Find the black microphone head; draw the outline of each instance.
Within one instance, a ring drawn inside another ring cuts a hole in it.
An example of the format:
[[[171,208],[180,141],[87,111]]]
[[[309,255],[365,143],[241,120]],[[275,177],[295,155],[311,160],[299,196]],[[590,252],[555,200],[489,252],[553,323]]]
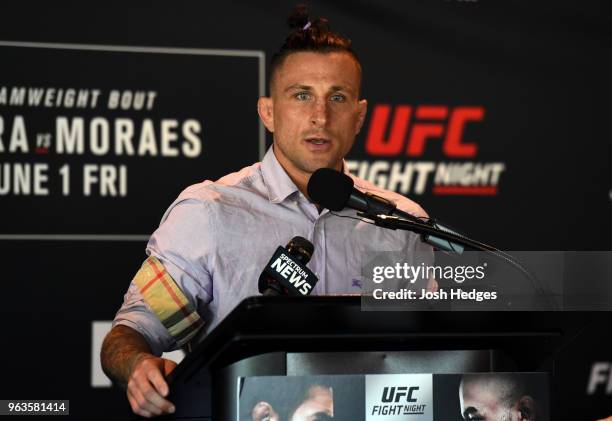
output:
[[[259,292],[265,295],[272,295],[276,296],[283,295],[302,296],[310,294],[318,281],[317,277],[306,265],[310,259],[314,251],[314,247],[311,242],[302,237],[296,236],[288,244],[286,248],[281,246],[278,247],[259,277],[258,286]]]
[[[315,203],[323,207],[333,211],[339,211],[345,208],[353,191],[354,183],[352,179],[345,174],[329,168],[322,168],[315,171],[310,178],[307,187],[308,194]]]
[[[308,263],[311,258],[314,251],[314,247],[312,243],[308,240],[300,236],[294,236],[287,245],[287,249],[289,253],[295,257],[303,264]]]

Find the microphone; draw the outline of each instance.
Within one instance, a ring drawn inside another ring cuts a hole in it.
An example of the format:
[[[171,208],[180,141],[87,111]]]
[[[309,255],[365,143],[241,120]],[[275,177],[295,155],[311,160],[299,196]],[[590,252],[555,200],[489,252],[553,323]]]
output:
[[[301,236],[296,236],[284,247],[279,246],[266,266],[259,277],[258,286],[259,292],[266,296],[306,296],[310,294],[318,280],[314,274],[306,265],[311,258],[314,251],[314,247],[311,242]]]
[[[315,171],[310,178],[307,187],[307,191],[311,199],[319,205],[332,211],[340,211],[346,207],[353,209],[368,215],[389,215],[396,214],[397,216],[417,222],[423,222],[414,216],[397,209],[395,204],[387,199],[370,193],[364,193],[354,188],[354,183],[352,178],[343,173],[327,168],[322,168]]]
[[[548,297],[539,280],[534,276],[519,262],[509,255],[492,246],[471,239],[447,227],[432,219],[423,220],[397,209],[394,203],[382,197],[357,190],[351,177],[329,168],[321,168],[312,174],[307,187],[308,196],[320,206],[333,211],[339,211],[347,207],[357,210],[361,215],[371,219],[379,226],[395,229],[407,229],[420,234],[422,241],[431,245],[440,250],[462,254],[466,246],[477,250],[489,252],[494,256],[522,272],[532,284],[535,290],[548,301]],[[395,218],[395,223],[385,223],[385,219],[390,219]],[[550,306],[554,309],[558,306],[553,302]],[[444,235],[450,235],[450,239]]]
[[[393,202],[385,198],[369,193],[364,193],[356,189],[352,178],[345,174],[329,168],[320,168],[312,174],[307,186],[308,195],[317,204],[332,211],[339,211],[347,207],[362,213],[365,217],[374,218],[380,215],[395,216],[410,221],[428,225],[441,231],[445,231],[452,234],[460,235],[453,230],[440,224],[436,221],[430,220],[426,222],[406,212],[399,210]],[[423,234],[421,240],[439,249],[454,252],[461,254],[464,250],[464,245],[428,234]]]

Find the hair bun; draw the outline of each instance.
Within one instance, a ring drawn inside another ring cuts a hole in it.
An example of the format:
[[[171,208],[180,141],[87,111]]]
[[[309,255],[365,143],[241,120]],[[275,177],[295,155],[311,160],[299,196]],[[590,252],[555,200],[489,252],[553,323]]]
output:
[[[287,23],[291,29],[301,29],[309,22],[309,18],[308,9],[306,5],[302,4],[296,7],[289,17]]]
[[[291,29],[283,44],[277,52],[273,54],[270,63],[270,86],[272,84],[276,70],[282,63],[288,55],[298,52],[317,52],[321,53],[338,52],[345,52],[352,56],[359,67],[359,61],[351,46],[351,40],[335,32],[331,31],[328,20],[322,17],[314,18],[310,16],[306,5],[300,4],[294,8],[287,21]]]

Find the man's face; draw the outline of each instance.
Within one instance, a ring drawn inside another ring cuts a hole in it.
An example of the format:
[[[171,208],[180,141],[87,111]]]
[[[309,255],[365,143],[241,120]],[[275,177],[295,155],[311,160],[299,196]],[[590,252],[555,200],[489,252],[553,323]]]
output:
[[[333,417],[333,402],[332,389],[330,388],[319,386],[313,386],[309,389],[307,397],[296,409],[290,417],[290,421],[311,421],[328,420]]]
[[[520,412],[515,408],[510,408],[499,401],[500,391],[494,384],[483,382],[468,382],[461,384],[459,393],[460,399],[461,413],[465,420],[490,421],[512,421],[521,419]]]
[[[272,405],[265,401],[261,401],[254,406],[251,412],[251,417],[252,421],[280,421],[280,418],[278,414],[274,409]]]
[[[343,52],[320,53],[314,52],[301,52],[288,55],[277,70],[273,80],[270,98],[260,98],[259,113],[266,126],[273,134],[275,155],[290,176],[306,177],[321,167],[340,169],[344,157],[349,151],[363,123],[367,105],[365,100],[358,100],[361,75],[358,65],[352,56]]]

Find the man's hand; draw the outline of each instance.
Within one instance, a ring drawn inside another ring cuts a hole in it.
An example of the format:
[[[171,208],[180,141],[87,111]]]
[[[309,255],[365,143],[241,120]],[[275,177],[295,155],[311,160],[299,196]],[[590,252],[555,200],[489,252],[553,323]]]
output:
[[[151,349],[143,336],[135,330],[123,325],[116,325],[107,335],[103,343],[101,353],[101,361],[104,372],[116,383],[127,389],[128,400],[134,413],[145,417],[149,417],[174,412],[175,408],[173,404],[166,399],[169,392],[169,388],[165,378],[177,365],[172,361],[157,357],[151,353]]]
[[[168,396],[169,390],[165,377],[176,367],[176,363],[170,360],[157,357],[146,353],[142,353],[137,357],[128,380],[127,389],[127,396],[133,412],[144,417],[150,417],[174,412],[175,408],[173,404],[164,398]]]

